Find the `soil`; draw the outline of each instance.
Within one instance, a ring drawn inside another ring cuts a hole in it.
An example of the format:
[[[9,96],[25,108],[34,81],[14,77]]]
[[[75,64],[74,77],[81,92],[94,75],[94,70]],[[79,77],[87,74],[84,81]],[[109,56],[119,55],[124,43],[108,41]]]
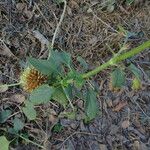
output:
[[[14,139],[14,136],[5,131],[12,126],[12,122],[15,117],[19,117],[25,122],[25,126],[20,134],[26,134],[30,140],[43,145],[46,149],[59,150],[122,150],[150,150],[150,59],[150,49],[148,49],[136,56],[131,61],[142,71],[142,88],[137,91],[132,90],[129,82],[134,78],[131,74],[127,72],[127,83],[129,84],[120,91],[112,91],[109,84],[111,68],[106,70],[95,76],[93,80],[99,85],[99,95],[98,99],[100,112],[99,116],[88,124],[86,124],[80,119],[82,115],[83,102],[76,100],[76,103],[81,109],[75,120],[63,118],[58,119],[57,117],[62,108],[57,108],[50,103],[47,105],[38,106],[38,118],[34,121],[28,121],[22,112],[21,107],[27,94],[18,86],[13,87],[4,92],[0,92],[0,111],[4,110],[8,108],[13,111],[12,115],[8,118],[6,122],[0,125],[0,136],[5,135],[10,140]],[[74,59],[81,55],[89,65],[91,69],[106,61],[111,58],[112,54],[111,50],[117,52],[124,41],[124,37],[119,30],[119,26],[133,34],[127,41],[129,49],[133,48],[150,39],[150,2],[145,0],[135,0],[131,5],[127,5],[125,1],[116,0],[114,5],[111,9],[103,5],[104,0],[68,0],[66,12],[60,28],[55,40],[54,48],[66,51],[71,53]],[[47,43],[52,41],[53,35],[63,10],[63,3],[58,3],[60,0],[2,0],[0,3],[0,84],[9,84],[18,82],[21,72],[26,65],[26,60],[28,56],[39,58],[47,58],[48,52]],[[11,149],[20,150],[38,150],[40,148],[34,144],[21,139],[17,137],[19,142],[11,142]],[[56,124],[58,128],[56,131]]]

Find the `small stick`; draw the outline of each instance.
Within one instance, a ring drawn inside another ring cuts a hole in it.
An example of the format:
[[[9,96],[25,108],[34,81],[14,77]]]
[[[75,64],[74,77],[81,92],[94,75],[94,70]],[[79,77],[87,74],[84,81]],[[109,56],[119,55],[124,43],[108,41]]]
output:
[[[56,37],[59,29],[63,20],[65,13],[67,4],[66,0],[63,0],[64,4],[64,7],[63,12],[60,19],[59,23],[58,23],[53,36],[52,40],[49,50],[48,60],[49,59],[51,55],[51,51],[53,48]]]

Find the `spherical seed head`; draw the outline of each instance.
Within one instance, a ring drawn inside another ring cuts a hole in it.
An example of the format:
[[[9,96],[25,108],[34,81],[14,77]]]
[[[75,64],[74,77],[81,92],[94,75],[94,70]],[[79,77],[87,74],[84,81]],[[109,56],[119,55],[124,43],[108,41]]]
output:
[[[33,68],[28,68],[30,67],[26,68],[23,72],[20,77],[20,80],[24,90],[28,92],[33,92],[31,91],[43,84],[46,83],[47,79],[47,76],[44,75],[37,70]]]

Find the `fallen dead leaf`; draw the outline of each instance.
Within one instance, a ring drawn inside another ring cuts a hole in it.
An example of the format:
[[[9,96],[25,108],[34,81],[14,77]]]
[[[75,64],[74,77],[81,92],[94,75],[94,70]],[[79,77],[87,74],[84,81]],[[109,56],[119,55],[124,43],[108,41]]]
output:
[[[34,13],[34,11],[32,11],[28,10],[27,4],[25,3],[17,3],[16,7],[19,11],[24,13],[28,19],[31,19]]]
[[[25,100],[25,96],[21,94],[16,94],[12,96],[12,101],[18,103],[23,103]]]
[[[52,109],[51,109],[49,117],[49,121],[53,124],[55,124],[56,123],[58,119],[57,118],[57,113]]]
[[[140,150],[140,145],[139,141],[134,141],[133,146],[133,150]]]
[[[97,0],[92,0],[91,3],[92,6],[98,4],[100,2]]]
[[[105,144],[99,144],[99,146],[100,150],[107,150],[107,148]]]
[[[6,92],[8,89],[8,87],[5,83],[4,85],[0,85],[0,93]]]
[[[67,7],[67,11],[68,15],[72,16],[70,15],[72,15],[72,11],[70,7],[68,5]]]
[[[128,104],[127,101],[120,101],[119,104],[116,105],[113,109],[113,111],[118,112],[122,109]]]
[[[7,57],[12,57],[13,55],[13,58],[17,58],[11,51],[3,41],[1,41],[0,42],[2,42],[2,45],[0,45],[0,55],[9,56]]]
[[[108,99],[107,98],[106,103],[109,108],[113,106],[113,103],[111,99]]]
[[[77,2],[73,0],[71,0],[70,2],[69,0],[69,5],[72,9],[76,9],[80,7],[79,6]]]
[[[30,10],[25,9],[24,13],[29,20],[33,17],[34,12],[32,11],[28,11]]]
[[[27,4],[25,3],[18,3],[17,2],[16,7],[19,11],[23,11],[26,7],[27,9]]]
[[[48,46],[49,46],[50,43],[49,42],[44,36],[44,35],[39,32],[38,30],[34,30],[34,32],[33,30],[31,34],[37,39],[41,42],[41,44]]]
[[[126,121],[123,121],[121,125],[123,129],[125,129],[129,127],[130,125],[130,121],[128,120],[124,120]]]

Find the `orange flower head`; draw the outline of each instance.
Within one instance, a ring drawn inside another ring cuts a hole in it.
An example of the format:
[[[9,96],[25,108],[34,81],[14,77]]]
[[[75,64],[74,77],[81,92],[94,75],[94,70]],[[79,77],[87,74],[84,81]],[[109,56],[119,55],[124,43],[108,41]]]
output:
[[[48,76],[44,75],[34,68],[28,68],[30,67],[26,68],[23,72],[20,77],[20,80],[24,90],[28,92],[31,92],[36,88],[45,83],[46,83],[47,79],[47,77]]]

